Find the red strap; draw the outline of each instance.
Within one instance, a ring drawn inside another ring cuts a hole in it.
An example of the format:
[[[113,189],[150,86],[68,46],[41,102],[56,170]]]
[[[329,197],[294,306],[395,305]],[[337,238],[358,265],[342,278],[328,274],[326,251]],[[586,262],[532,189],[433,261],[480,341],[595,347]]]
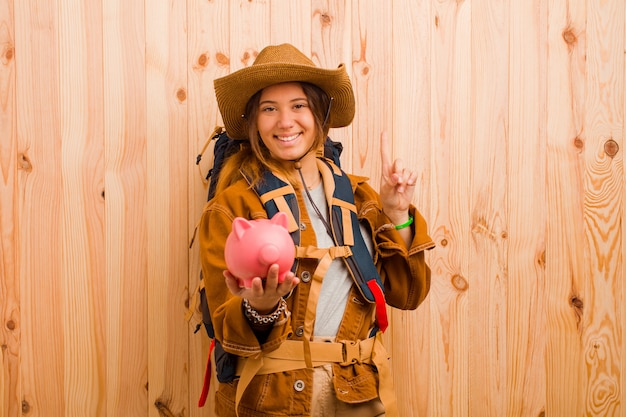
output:
[[[372,279],[367,282],[367,284],[374,297],[376,306],[376,310],[377,322],[378,326],[383,333],[388,326],[388,322],[385,297],[382,290],[376,281]]]
[[[205,373],[203,386],[200,398],[198,402],[198,407],[202,407],[205,405],[209,390],[211,377],[211,358],[213,350],[215,346],[215,339],[212,339],[209,350],[208,358]]]

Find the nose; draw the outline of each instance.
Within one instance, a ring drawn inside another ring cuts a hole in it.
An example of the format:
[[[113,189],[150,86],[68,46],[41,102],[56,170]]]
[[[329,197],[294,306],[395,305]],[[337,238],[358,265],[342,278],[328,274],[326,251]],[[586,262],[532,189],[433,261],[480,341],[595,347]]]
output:
[[[284,111],[279,113],[278,126],[281,128],[290,128],[292,127],[294,123],[292,115],[288,111]]]

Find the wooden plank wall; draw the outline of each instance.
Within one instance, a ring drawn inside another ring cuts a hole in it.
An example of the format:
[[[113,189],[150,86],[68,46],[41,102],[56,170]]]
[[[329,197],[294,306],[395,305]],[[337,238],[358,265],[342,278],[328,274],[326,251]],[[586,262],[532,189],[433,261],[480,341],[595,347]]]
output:
[[[394,152],[420,173],[415,201],[426,217],[438,247],[427,254],[434,274],[430,296],[416,312],[392,312],[392,327],[385,337],[392,352],[395,384],[403,417],[517,417],[626,416],[626,295],[624,291],[624,143],[626,8],[623,0],[393,0],[186,0],[0,0],[0,354],[0,417],[123,416],[212,416],[211,407],[197,408],[209,339],[183,319],[199,273],[197,246],[188,247],[206,195],[206,158],[198,168],[194,159],[219,119],[212,88],[213,79],[250,64],[262,46],[291,41],[324,67],[346,63],[359,101],[354,125],[331,133],[344,144],[343,164],[347,170],[370,176],[378,185],[380,131],[389,131]]]

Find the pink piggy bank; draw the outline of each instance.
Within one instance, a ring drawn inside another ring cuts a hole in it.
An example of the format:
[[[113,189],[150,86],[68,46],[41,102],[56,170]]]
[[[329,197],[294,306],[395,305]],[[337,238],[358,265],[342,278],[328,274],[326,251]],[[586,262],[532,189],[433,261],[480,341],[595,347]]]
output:
[[[231,232],[227,237],[224,254],[227,267],[231,274],[239,280],[239,285],[247,288],[251,288],[251,282],[254,277],[266,277],[269,266],[273,264],[279,264],[279,271],[278,282],[282,282],[292,266],[295,258],[295,246],[288,230],[288,219],[287,214],[279,212],[270,219],[249,220],[239,217],[234,219]]]

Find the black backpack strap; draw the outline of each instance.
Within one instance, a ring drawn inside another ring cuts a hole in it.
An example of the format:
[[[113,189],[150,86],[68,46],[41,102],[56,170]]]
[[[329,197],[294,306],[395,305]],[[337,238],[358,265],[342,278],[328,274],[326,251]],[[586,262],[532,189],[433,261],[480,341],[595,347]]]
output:
[[[337,167],[332,167],[328,162],[324,161],[333,175],[335,182],[332,206],[332,224],[338,246],[348,245],[353,247],[352,255],[344,258],[347,265],[353,276],[354,280],[363,296],[369,301],[376,304],[376,310],[377,324],[381,331],[385,331],[388,325],[388,320],[386,310],[386,302],[384,296],[384,287],[381,278],[370,254],[360,231],[359,221],[357,216],[354,195],[349,177]]]

